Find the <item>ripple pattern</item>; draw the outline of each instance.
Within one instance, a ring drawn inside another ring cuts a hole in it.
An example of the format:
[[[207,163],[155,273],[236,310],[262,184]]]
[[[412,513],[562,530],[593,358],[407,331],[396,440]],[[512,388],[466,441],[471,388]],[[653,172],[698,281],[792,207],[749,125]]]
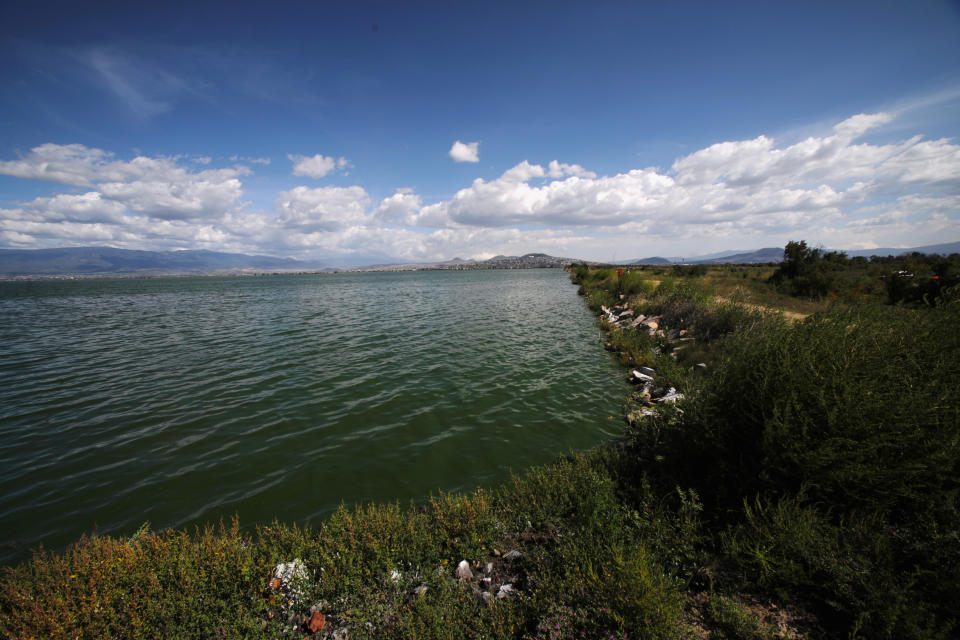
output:
[[[245,527],[277,518],[309,524],[344,503],[418,500],[438,490],[458,490],[503,480],[515,471],[603,441],[620,431],[616,416],[626,391],[614,363],[599,345],[594,320],[561,270],[339,274],[253,277],[0,283],[0,563],[22,561],[33,547],[61,548],[87,531],[126,535],[148,520],[154,528],[189,526],[239,514]]]

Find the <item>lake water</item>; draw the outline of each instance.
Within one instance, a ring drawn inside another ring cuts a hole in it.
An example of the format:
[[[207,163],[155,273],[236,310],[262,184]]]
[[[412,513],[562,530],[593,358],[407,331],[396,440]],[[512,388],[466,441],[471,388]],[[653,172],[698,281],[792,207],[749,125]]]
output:
[[[148,520],[153,529],[189,526],[239,515],[242,527],[280,519],[314,525],[340,504],[417,500],[441,490],[468,490],[508,479],[511,473],[602,442],[622,432],[620,407],[628,392],[618,367],[600,345],[595,320],[562,270],[450,271],[0,283],[0,563],[21,561],[40,543],[57,550],[89,531],[127,536]]]

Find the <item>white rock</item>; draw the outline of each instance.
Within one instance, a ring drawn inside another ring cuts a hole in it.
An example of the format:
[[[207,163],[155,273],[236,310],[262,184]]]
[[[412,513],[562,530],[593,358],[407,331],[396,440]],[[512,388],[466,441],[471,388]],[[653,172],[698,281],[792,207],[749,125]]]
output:
[[[632,375],[633,381],[638,382],[651,382],[654,380],[653,377],[640,371],[636,369],[632,371]]]
[[[456,577],[461,581],[467,580],[471,580],[473,577],[473,573],[467,560],[462,560],[458,565],[455,572]]]
[[[504,559],[510,561],[517,560],[522,558],[522,553],[515,549],[504,555]]]
[[[501,586],[496,596],[497,599],[502,599],[508,596],[515,591],[512,586],[513,585],[508,583]]]

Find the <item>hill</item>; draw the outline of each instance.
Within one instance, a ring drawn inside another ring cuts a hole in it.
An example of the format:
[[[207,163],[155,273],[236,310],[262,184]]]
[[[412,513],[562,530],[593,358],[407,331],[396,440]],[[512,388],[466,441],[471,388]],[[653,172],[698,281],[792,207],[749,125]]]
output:
[[[303,262],[288,258],[197,250],[167,251],[163,252],[119,249],[104,247],[67,248],[24,250],[0,249],[0,275],[9,276],[100,275],[121,275],[138,274],[161,275],[215,273],[254,270],[291,271],[321,268],[321,264]]]

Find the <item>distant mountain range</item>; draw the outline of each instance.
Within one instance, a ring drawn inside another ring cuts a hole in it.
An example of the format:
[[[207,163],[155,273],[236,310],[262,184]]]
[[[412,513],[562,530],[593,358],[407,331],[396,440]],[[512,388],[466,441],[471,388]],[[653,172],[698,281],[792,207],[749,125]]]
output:
[[[652,257],[639,259],[623,263],[634,265],[704,264],[753,264],[775,262],[780,262],[783,258],[783,247],[774,247],[742,252],[732,251],[686,258],[680,257]],[[927,254],[943,254],[960,253],[960,241],[948,243],[911,248],[881,248],[865,250],[842,250],[849,257],[861,256],[865,257],[876,256],[897,256],[915,252]]]
[[[125,276],[197,275],[264,272],[289,272],[349,270],[354,271],[405,271],[435,269],[446,270],[555,268],[578,262],[599,263],[539,253],[530,253],[519,256],[498,255],[487,260],[466,260],[458,258],[441,262],[407,263],[398,262],[339,269],[323,263],[267,256],[216,252],[204,250],[158,251],[127,250],[104,247],[82,247],[35,250],[0,249],[0,278],[79,276],[84,277]],[[651,257],[620,263],[639,265],[701,264],[749,264],[779,262],[783,257],[783,248],[765,248],[753,251],[728,251],[692,257]],[[945,254],[960,253],[960,241],[905,249],[886,248],[844,251],[849,256],[894,256],[912,252]]]
[[[403,271],[433,269],[444,270],[510,269],[551,268],[564,267],[576,262],[582,262],[576,259],[551,256],[543,253],[530,253],[522,256],[510,256],[498,255],[486,260],[466,260],[457,258],[447,261],[427,263],[405,263],[372,265],[353,269],[357,271]]]
[[[117,249],[104,247],[70,248],[23,250],[0,249],[0,274],[7,276],[30,275],[111,275],[137,274],[150,275],[228,273],[248,271],[297,271],[322,268],[323,264],[302,262],[293,259],[198,250],[168,251],[163,252]]]

